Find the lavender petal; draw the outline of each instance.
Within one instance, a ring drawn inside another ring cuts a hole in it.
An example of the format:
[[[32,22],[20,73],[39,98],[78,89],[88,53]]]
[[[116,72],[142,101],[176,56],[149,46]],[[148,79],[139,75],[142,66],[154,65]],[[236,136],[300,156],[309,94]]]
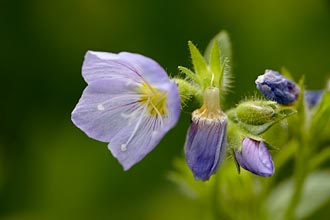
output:
[[[88,85],[78,103],[72,113],[72,122],[90,137],[97,140],[105,142],[109,142],[109,149],[126,170],[138,162],[157,145],[163,136],[177,123],[180,113],[180,101],[177,87],[175,83],[170,81],[166,73],[161,66],[151,59],[141,55],[124,52],[119,54],[89,51],[86,54],[82,70],[83,76]],[[158,99],[152,99],[153,94],[164,96],[162,108],[167,110],[160,113],[153,101]]]
[[[184,151],[185,149],[185,155],[188,165],[192,171],[196,180],[202,180],[204,181],[209,179],[211,175],[215,173],[219,167],[225,155],[226,149],[226,135],[227,119],[224,115],[222,119],[211,119],[199,118],[193,117],[187,136]]]
[[[262,176],[272,176],[274,173],[274,166],[271,155],[270,155],[264,142],[262,141],[258,141],[248,138],[244,138],[242,148],[240,152],[238,151],[235,152],[235,156],[237,161],[241,167],[257,175]]]

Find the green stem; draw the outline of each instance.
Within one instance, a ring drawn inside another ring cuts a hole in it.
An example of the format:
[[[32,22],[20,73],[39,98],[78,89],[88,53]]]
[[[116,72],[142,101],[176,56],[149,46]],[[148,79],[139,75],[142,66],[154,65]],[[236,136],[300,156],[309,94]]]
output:
[[[294,183],[295,185],[293,193],[286,212],[285,216],[287,220],[292,220],[296,219],[296,208],[299,203],[301,198],[305,180],[307,176],[309,171],[308,166],[308,162],[310,150],[309,146],[308,135],[306,135],[301,137],[301,140],[300,145],[297,152],[295,160]]]
[[[197,87],[189,82],[183,79],[177,78],[172,78],[177,84],[179,92],[181,103],[184,107],[186,105],[189,100],[193,97],[195,97],[201,104],[203,99],[203,98],[201,93]]]
[[[213,187],[212,194],[211,192],[212,200],[212,205],[213,219],[216,220],[221,219],[220,212],[219,213],[220,206],[218,197],[219,193],[219,174],[215,174],[213,178],[214,178]]]

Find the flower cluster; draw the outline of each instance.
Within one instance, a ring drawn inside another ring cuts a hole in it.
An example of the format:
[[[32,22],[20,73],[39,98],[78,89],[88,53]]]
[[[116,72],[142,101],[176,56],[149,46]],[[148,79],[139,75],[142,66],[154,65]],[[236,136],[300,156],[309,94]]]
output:
[[[268,101],[258,100],[246,101],[238,105],[231,113],[231,118],[233,122],[239,125],[234,132],[238,132],[241,134],[236,136],[241,141],[241,145],[238,147],[234,147],[234,156],[239,166],[259,176],[273,176],[275,169],[271,154],[268,151],[266,142],[260,135],[269,129],[271,126],[279,121],[296,113],[295,109],[285,108],[287,107],[282,108],[281,106],[293,105],[299,97],[300,91],[298,85],[284,76],[277,72],[272,70],[266,70],[265,74],[258,76],[255,82],[257,88]]]
[[[221,32],[211,42],[204,57],[190,41],[189,45],[193,66],[193,70],[183,67],[178,68],[186,77],[170,79],[163,68],[155,61],[142,55],[124,52],[118,54],[103,52],[87,51],[82,69],[83,77],[88,84],[72,113],[72,122],[90,137],[97,140],[108,143],[108,147],[111,152],[118,160],[126,171],[142,159],[156,146],[169,130],[175,126],[179,118],[181,109],[191,97],[195,97],[200,103],[200,107],[192,112],[191,123],[188,129],[184,150],[186,161],[196,180],[207,181],[218,169],[227,153],[232,155],[241,167],[255,174],[262,176],[272,176],[275,170],[271,155],[268,151],[266,142],[259,135],[265,131],[277,122],[295,113],[283,108],[278,104],[291,105],[299,97],[299,89],[294,82],[282,77],[279,73],[269,70],[256,80],[257,87],[269,101],[261,101],[255,100],[243,102],[227,112],[223,111],[220,104],[228,90],[231,77],[231,58],[229,37],[225,32]],[[318,95],[310,94],[308,99],[315,104]]]

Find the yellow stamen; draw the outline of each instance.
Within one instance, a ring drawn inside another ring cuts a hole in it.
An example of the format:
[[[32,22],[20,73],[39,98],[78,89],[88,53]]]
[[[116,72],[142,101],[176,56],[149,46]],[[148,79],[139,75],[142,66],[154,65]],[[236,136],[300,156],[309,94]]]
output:
[[[141,103],[148,106],[148,110],[147,111],[152,115],[156,117],[160,117],[167,114],[167,92],[161,91],[156,88],[149,85],[145,83],[143,83],[138,87],[137,92],[142,96],[139,100]]]

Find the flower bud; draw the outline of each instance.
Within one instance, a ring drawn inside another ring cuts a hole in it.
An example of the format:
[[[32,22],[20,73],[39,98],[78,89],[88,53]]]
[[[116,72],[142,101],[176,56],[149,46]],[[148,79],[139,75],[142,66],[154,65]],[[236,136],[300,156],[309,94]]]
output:
[[[272,70],[266,70],[264,75],[260,75],[255,82],[258,90],[263,94],[263,96],[269,100],[272,100],[278,102],[279,104],[288,105],[293,104],[298,98],[300,90],[296,84],[292,81],[283,76],[277,72]]]
[[[261,141],[259,141],[249,138],[244,138],[242,142],[242,148],[239,152],[239,150],[235,151],[235,156],[238,163],[241,167],[257,175],[262,176],[272,176],[274,173],[274,166],[271,155],[270,154],[267,149],[265,142]]]
[[[186,160],[188,165],[192,171],[196,180],[208,180],[212,174],[216,172],[226,153],[226,142],[227,116],[220,110],[219,97],[219,88],[207,88],[204,93],[204,105],[199,109],[195,110],[192,114],[191,124],[188,131],[184,148]]]
[[[260,125],[274,121],[275,117],[275,110],[277,107],[275,102],[269,101],[249,101],[241,103],[236,107],[236,115],[238,120],[246,124],[255,125]]]

